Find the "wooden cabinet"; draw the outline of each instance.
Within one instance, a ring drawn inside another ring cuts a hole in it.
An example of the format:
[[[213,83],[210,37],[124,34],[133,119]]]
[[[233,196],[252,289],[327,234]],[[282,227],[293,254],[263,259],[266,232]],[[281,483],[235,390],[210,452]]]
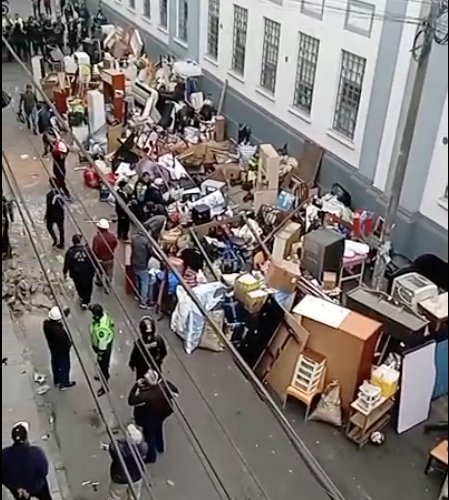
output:
[[[364,380],[370,379],[371,371],[376,348],[382,327],[380,323],[332,303],[326,302],[318,298],[307,296],[295,309],[295,314],[300,314],[302,326],[310,333],[307,345],[308,348],[318,353],[327,359],[327,383],[334,381],[339,381],[341,386],[342,405],[344,412],[348,413],[352,402],[356,399],[358,389]]]

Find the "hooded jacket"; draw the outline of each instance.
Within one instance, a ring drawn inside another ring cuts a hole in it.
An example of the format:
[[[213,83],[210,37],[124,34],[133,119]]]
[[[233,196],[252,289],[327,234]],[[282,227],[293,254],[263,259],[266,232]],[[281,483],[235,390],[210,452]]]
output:
[[[116,445],[111,445],[109,451],[112,460],[110,470],[110,476],[112,481],[117,484],[122,485],[128,484],[127,475],[122,465],[121,456],[123,460],[129,475],[133,483],[136,483],[142,480],[143,476],[141,469],[141,465],[137,462],[135,457],[141,457],[143,462],[147,454],[148,448],[146,443],[136,444],[130,444],[125,441],[117,441]],[[132,445],[134,449],[134,454],[131,447]]]
[[[150,363],[152,362],[147,359],[153,359],[160,371],[164,361],[168,353],[166,344],[163,338],[157,334],[148,339],[149,340],[140,339],[135,343],[130,358],[129,365],[131,369],[136,372],[137,379],[142,379],[149,370],[154,368]],[[147,350],[149,355],[147,358]]]
[[[71,341],[62,321],[56,321],[48,319],[43,322],[43,331],[47,341],[51,354],[66,353],[71,347]]]
[[[22,444],[15,444],[2,450],[2,484],[11,491],[16,491],[19,489],[23,489],[31,493],[37,493],[44,487],[49,470],[49,466],[48,461],[42,449],[36,446],[32,446],[26,443]]]
[[[173,405],[171,393],[178,394],[178,389],[170,382],[161,381],[155,385],[151,385],[146,382],[139,381],[133,387],[129,395],[128,404],[134,408],[134,417],[137,425],[144,427],[154,422],[164,422],[167,418],[173,414]]]
[[[87,246],[81,244],[72,246],[67,252],[65,259],[63,273],[65,275],[69,274],[72,279],[92,279],[95,274],[94,260],[90,250]]]

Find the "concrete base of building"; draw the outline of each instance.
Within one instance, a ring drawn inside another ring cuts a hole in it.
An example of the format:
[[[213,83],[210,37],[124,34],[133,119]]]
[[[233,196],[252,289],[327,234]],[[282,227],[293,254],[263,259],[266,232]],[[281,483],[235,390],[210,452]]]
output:
[[[239,124],[246,124],[251,127],[254,140],[260,143],[267,142],[280,147],[287,143],[290,155],[301,157],[304,144],[307,139],[297,131],[244,96],[230,87],[227,88],[223,112],[227,119],[228,134],[236,137]],[[447,231],[419,213],[412,214],[401,210],[394,233],[394,246],[397,251],[412,259],[423,254],[432,253],[447,261],[448,257],[448,244]],[[330,153],[326,152],[323,158],[319,179],[320,186],[325,190],[338,183],[351,193],[354,206],[369,210],[381,215],[385,212],[387,197],[374,187],[352,167]],[[169,47],[148,33],[139,28],[145,43],[145,48],[148,55],[155,58],[173,51],[173,47]],[[206,71],[202,83],[203,91],[218,103],[224,83]],[[114,9],[103,4],[103,10],[110,22],[120,26],[133,26],[132,22],[118,13]],[[96,1],[88,0],[92,9],[96,8]],[[174,54],[181,57],[183,54]]]

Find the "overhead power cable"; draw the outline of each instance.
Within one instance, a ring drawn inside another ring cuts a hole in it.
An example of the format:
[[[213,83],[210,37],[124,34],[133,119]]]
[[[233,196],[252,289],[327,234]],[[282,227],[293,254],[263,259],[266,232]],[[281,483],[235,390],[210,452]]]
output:
[[[266,492],[244,457],[242,453],[233,439],[230,435],[193,377],[190,373],[184,362],[174,348],[172,343],[166,339],[176,359],[180,364],[189,380],[190,380],[224,435],[236,453],[244,468],[252,479],[262,495],[266,500],[270,500]],[[139,342],[135,342],[139,339],[139,334],[129,313],[121,298],[113,286],[113,282],[109,282],[110,289],[118,304],[125,321],[130,327],[130,332],[140,353],[148,364],[153,369],[158,370],[157,365],[148,348]],[[177,408],[184,416],[185,422],[187,419],[183,410],[175,399],[173,394],[163,372],[161,372],[161,378],[166,383],[164,386],[164,395],[169,404]],[[90,213],[85,204],[74,188],[73,183],[67,179],[68,186],[71,187],[71,192],[85,214],[88,220],[93,220],[92,214]],[[85,241],[87,241],[86,233],[74,216],[72,210],[67,210],[66,212],[77,231],[82,235]],[[28,139],[30,145],[33,149],[47,177],[51,179],[51,174],[47,165],[43,162],[30,139]],[[97,272],[101,272],[101,264],[92,253],[89,253],[90,260]],[[126,268],[122,262],[118,260],[118,264],[126,278]],[[130,283],[137,297],[139,293],[134,283]],[[107,248],[112,252],[111,248],[106,241]]]
[[[108,179],[101,170],[96,167],[94,159],[86,150],[83,145],[73,133],[43,90],[40,84],[36,82],[28,69],[20,59],[4,36],[2,36],[3,42],[27,75],[30,82],[50,107],[57,118],[62,129],[69,133],[83,154],[95,169],[102,182],[109,190],[118,204],[124,211],[139,230],[143,232],[152,246],[157,257],[171,270],[206,320],[232,354],[237,366],[252,383],[259,394],[271,410],[273,414],[279,422],[306,465],[318,483],[332,500],[346,500],[305,444],[300,438],[276,402],[248,365],[232,343],[204,307],[179,272],[173,265],[169,258],[157,242],[132,212],[127,205],[115,191]]]
[[[23,197],[8,160],[2,150],[2,170],[10,190],[16,200],[19,200],[17,207],[27,235],[29,239],[40,268],[50,290],[55,304],[59,307],[60,311],[64,311],[65,307],[62,303],[53,283],[50,278],[41,256],[42,252],[38,248],[37,243],[39,243],[43,251],[45,248],[41,238],[34,224],[32,216]],[[100,417],[105,426],[109,438],[112,445],[115,449],[123,470],[125,473],[133,500],[140,500],[140,496],[137,491],[130,475],[125,461],[119,445],[112,429],[108,422],[98,397],[89,376],[87,368],[71,333],[71,328],[65,315],[63,315],[62,321],[71,341],[89,390],[93,399]],[[155,500],[150,487],[149,490],[150,499]],[[128,439],[127,433],[125,429],[124,438]],[[29,224],[33,227],[35,235],[34,236]],[[135,449],[132,445],[130,448]]]

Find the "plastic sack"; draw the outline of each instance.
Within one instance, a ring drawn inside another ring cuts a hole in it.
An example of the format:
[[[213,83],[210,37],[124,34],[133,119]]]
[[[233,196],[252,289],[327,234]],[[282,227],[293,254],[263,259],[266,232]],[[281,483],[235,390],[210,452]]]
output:
[[[315,410],[311,415],[309,419],[311,421],[327,423],[336,427],[342,427],[342,414],[340,390],[340,383],[336,381],[329,384],[325,390]]]
[[[209,323],[207,323],[205,329],[199,348],[205,350],[217,353],[225,351],[225,346],[217,334]],[[219,311],[214,311],[210,314],[213,321],[222,329],[223,329],[225,315],[224,310],[217,310]]]
[[[182,286],[178,286],[176,291],[178,302],[171,319],[171,328],[178,336],[184,340],[184,347],[187,354],[191,354],[200,346],[205,329],[206,321],[200,311]],[[207,312],[214,310],[224,299],[225,286],[219,282],[215,282],[197,286],[192,290]]]

